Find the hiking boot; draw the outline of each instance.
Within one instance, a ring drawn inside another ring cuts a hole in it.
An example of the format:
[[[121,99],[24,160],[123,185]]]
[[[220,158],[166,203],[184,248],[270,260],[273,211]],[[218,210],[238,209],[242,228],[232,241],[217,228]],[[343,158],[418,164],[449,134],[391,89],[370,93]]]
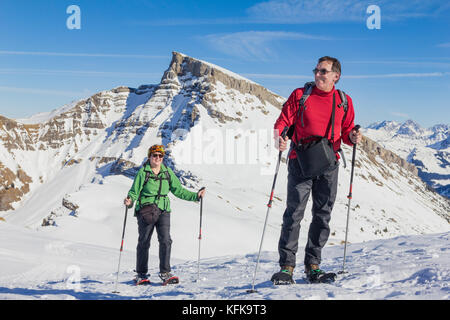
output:
[[[311,272],[309,271],[316,270],[320,270],[320,268],[318,264],[307,264],[309,265],[305,265],[305,273],[308,274]]]
[[[134,281],[136,285],[145,285],[150,284],[150,282],[147,274],[138,273],[135,277]]]
[[[334,282],[336,278],[336,274],[334,273],[327,273],[324,271],[320,269],[319,265],[315,264],[311,264],[309,265],[305,265],[305,272],[307,279],[310,283],[325,283]]]
[[[271,281],[276,285],[284,285],[295,284],[295,282],[293,278],[293,273],[294,267],[290,266],[282,266],[280,271],[276,273],[272,276]]]
[[[174,276],[172,273],[168,272],[161,272],[163,273],[159,273],[159,276],[162,281],[163,281],[163,285],[170,284],[175,284],[179,283],[179,281],[178,277]]]

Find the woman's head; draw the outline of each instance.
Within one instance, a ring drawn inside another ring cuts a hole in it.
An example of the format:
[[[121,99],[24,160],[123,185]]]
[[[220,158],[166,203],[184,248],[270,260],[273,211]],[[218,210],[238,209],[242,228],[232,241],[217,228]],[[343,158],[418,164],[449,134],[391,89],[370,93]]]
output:
[[[148,157],[150,160],[152,164],[161,164],[164,156],[165,154],[165,150],[163,145],[159,145],[155,144],[156,145],[151,146],[148,151]]]

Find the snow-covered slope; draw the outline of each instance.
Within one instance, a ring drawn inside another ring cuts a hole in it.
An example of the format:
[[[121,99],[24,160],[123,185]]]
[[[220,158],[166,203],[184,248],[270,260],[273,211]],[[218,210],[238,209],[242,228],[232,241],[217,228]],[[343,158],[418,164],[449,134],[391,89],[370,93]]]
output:
[[[447,124],[439,124],[427,129],[423,128],[412,120],[409,120],[403,123],[399,123],[394,121],[385,121],[369,125],[363,132],[366,135],[380,144],[385,148],[390,150],[412,163],[417,167],[419,176],[439,193],[444,196],[450,197],[450,126]]]
[[[248,294],[246,290],[251,289],[256,253],[228,255],[200,260],[201,277],[197,276],[198,269],[197,260],[173,261],[173,270],[181,279],[180,285],[162,286],[156,274],[158,270],[157,257],[151,256],[150,270],[152,285],[144,287],[135,287],[132,282],[135,255],[133,251],[125,250],[122,254],[121,270],[118,278],[117,293],[112,293],[116,288],[118,250],[95,245],[88,245],[56,238],[49,235],[3,223],[0,227],[0,259],[2,263],[0,279],[0,299],[59,299],[133,299],[220,300],[271,299],[275,300],[346,299],[426,299],[449,300],[450,287],[450,233],[415,236],[401,236],[387,240],[379,240],[349,245],[345,271],[349,273],[339,276],[335,284],[307,284],[300,270],[295,273],[296,285],[274,287],[270,281],[271,275],[279,269],[275,262],[278,256],[275,252],[263,251],[255,283],[256,293]],[[343,246],[334,246],[324,249],[323,269],[338,271],[342,268]]]

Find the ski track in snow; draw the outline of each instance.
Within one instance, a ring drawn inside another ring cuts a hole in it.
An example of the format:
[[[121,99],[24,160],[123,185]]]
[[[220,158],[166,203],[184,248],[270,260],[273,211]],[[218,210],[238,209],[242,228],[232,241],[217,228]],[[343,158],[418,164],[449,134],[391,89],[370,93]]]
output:
[[[382,299],[450,299],[450,233],[416,236],[402,236],[386,240],[379,240],[347,245],[346,274],[340,275],[334,284],[308,284],[303,278],[301,262],[303,258],[301,249],[298,258],[298,267],[294,275],[297,285],[274,287],[270,281],[271,275],[278,270],[278,256],[276,252],[262,251],[255,284],[256,293],[248,294],[246,290],[251,289],[257,253],[201,259],[199,280],[197,260],[182,260],[172,259],[172,272],[180,277],[180,284],[163,286],[157,275],[158,258],[151,255],[149,269],[151,286],[137,286],[133,284],[135,256],[133,251],[123,251],[117,288],[120,293],[114,293],[119,252],[109,248],[64,241],[42,235],[36,236],[36,232],[2,223],[0,227],[2,239],[18,240],[9,248],[1,241],[0,256],[3,265],[0,277],[0,299],[37,299],[60,300],[72,299],[87,300],[125,299],[200,300],[251,300]],[[339,271],[342,267],[343,246],[333,246],[324,248],[322,266],[325,271]]]

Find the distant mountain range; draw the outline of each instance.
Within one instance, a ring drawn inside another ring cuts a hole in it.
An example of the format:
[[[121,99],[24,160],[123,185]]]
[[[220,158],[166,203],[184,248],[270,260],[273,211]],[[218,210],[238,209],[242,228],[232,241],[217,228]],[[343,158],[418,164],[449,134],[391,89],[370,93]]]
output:
[[[440,194],[448,198],[450,198],[450,125],[446,124],[439,124],[435,125],[430,128],[423,128],[418,124],[412,120],[408,120],[403,123],[392,121],[384,121],[371,124],[364,130],[364,134],[379,143],[385,148],[390,150],[407,160],[418,168],[418,174],[426,183]]]

